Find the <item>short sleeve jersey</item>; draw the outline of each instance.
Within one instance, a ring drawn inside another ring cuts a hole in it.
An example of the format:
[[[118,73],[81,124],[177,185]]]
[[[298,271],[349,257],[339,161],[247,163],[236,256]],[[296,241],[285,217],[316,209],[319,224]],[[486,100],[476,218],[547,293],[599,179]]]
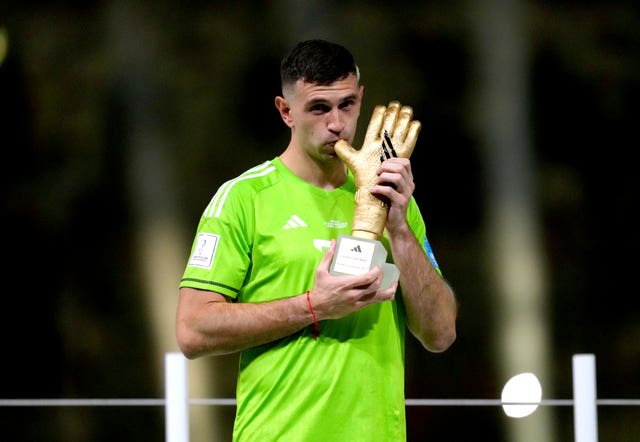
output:
[[[234,430],[234,441],[402,441],[406,440],[404,397],[404,349],[405,315],[401,297],[398,293],[394,301],[369,306],[342,319],[320,321],[318,339],[314,340],[310,328],[273,342],[241,352],[237,389],[237,408]],[[355,185],[351,173],[345,185],[331,191],[320,189],[298,178],[276,158],[249,170],[220,187],[201,217],[181,286],[218,292],[240,302],[258,303],[302,294],[313,287],[316,269],[331,240],[342,234],[349,235],[353,218]],[[424,222],[413,198],[407,216],[413,232],[422,243],[433,264],[438,268],[426,238]],[[381,238],[382,242],[390,253],[387,238]]]

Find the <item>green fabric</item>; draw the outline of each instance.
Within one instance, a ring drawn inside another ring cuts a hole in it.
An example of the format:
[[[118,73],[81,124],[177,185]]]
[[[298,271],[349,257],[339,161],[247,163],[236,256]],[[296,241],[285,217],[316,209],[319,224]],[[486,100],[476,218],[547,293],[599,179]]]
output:
[[[238,404],[234,432],[234,441],[405,441],[404,370],[405,315],[399,292],[395,301],[373,305],[342,319],[321,321],[318,340],[313,339],[310,327],[286,338],[241,353],[237,393]],[[194,242],[191,256],[180,285],[219,292],[242,302],[261,302],[302,294],[313,287],[315,270],[331,240],[350,232],[354,208],[354,182],[351,173],[346,184],[330,192],[308,184],[294,175],[276,158],[252,169],[221,186],[202,216]],[[427,244],[424,223],[413,198],[408,213],[409,223],[418,239]],[[388,240],[383,237],[382,241],[389,252]]]

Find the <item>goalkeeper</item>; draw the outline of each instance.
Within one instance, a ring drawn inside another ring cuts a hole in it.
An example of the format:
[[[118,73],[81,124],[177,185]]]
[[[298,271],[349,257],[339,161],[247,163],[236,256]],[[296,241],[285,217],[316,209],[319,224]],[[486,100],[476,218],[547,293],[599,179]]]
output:
[[[364,91],[353,55],[340,45],[320,40],[300,42],[281,63],[282,95],[275,98],[275,106],[291,134],[289,143],[280,156],[250,169],[220,186],[201,216],[180,288],[175,332],[182,352],[189,358],[240,352],[234,441],[374,441],[389,442],[406,440],[404,392],[404,361],[405,332],[406,328],[431,352],[445,351],[455,339],[456,303],[452,289],[442,276],[428,242],[424,222],[413,195],[414,186],[409,156],[377,157],[371,183],[364,188],[336,152],[336,142],[351,149]],[[381,216],[383,231],[379,238],[400,273],[399,281],[381,289],[382,271],[378,266],[360,275],[333,276],[329,271],[338,234],[351,235],[354,222],[354,198],[364,192],[385,208]],[[378,153],[386,129],[387,140],[399,152],[412,150],[418,135],[419,123],[411,121],[411,108],[393,102],[387,107],[376,107],[359,154]]]

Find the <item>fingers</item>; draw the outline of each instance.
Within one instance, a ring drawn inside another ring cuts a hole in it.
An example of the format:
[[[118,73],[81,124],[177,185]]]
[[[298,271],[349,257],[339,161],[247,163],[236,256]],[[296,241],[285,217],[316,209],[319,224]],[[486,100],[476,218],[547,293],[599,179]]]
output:
[[[415,147],[421,126],[420,121],[412,120],[413,114],[413,109],[409,106],[403,106],[399,111],[398,118],[395,127],[395,131],[393,135],[393,142],[400,157],[409,158],[411,155]]]
[[[389,202],[389,208],[396,208],[402,213],[406,213],[406,208],[415,189],[410,160],[406,158],[393,158],[386,161],[380,165],[376,172],[377,176],[375,184],[370,188],[370,192],[379,198]]]
[[[354,288],[355,289],[359,290],[359,294],[356,299],[356,303],[359,303],[361,307],[365,305],[392,300],[395,294],[397,286],[397,282],[392,283],[390,287],[383,289],[381,287],[383,276],[382,268],[376,267],[366,274],[369,276],[374,277],[369,284],[359,286]]]
[[[376,296],[376,298],[380,301],[390,301],[394,299],[396,291],[397,291],[398,281],[393,281],[389,287],[385,289],[381,289],[377,291]]]
[[[374,108],[366,133],[364,141],[364,145],[367,145],[373,143],[380,138],[381,129],[386,110],[385,106],[379,105]]]
[[[386,182],[391,182],[394,184],[400,184],[401,181],[413,181],[413,177],[410,160],[407,158],[401,157],[403,158],[391,159],[380,164],[380,165],[376,171],[377,178],[377,184],[382,184]]]
[[[413,109],[409,106],[403,106],[399,111],[398,119],[395,125],[395,130],[393,134],[393,138],[396,142],[396,144],[404,143],[406,138],[410,123],[413,116]]]
[[[357,160],[358,151],[353,148],[349,143],[342,139],[335,142],[334,149],[337,155],[353,170],[354,167]]]
[[[382,131],[386,130],[391,136],[394,136],[394,131],[396,126],[396,122],[398,118],[398,114],[400,110],[401,104],[397,101],[392,101],[388,105],[384,114],[383,120]]]
[[[391,137],[393,144],[398,152],[399,156],[407,158],[410,156],[414,149],[421,126],[419,121],[412,120],[413,116],[413,108],[407,105],[403,106],[397,101],[391,101],[387,107],[384,113],[381,130],[382,132],[387,131]],[[382,138],[381,133],[377,137]]]
[[[358,275],[332,275],[325,271],[335,252],[335,241],[324,255],[321,263],[318,267],[313,290],[315,302],[314,307],[318,316],[324,319],[336,319],[341,318],[370,304],[392,300],[395,293],[395,285],[382,290],[383,270],[377,266],[365,273]]]
[[[411,152],[415,146],[417,142],[418,136],[421,129],[421,122],[413,120],[410,124],[405,143],[407,146],[411,146]]]
[[[336,240],[331,240],[330,246],[324,254],[322,259],[318,267],[318,269],[322,270],[328,273],[330,268],[331,263],[335,252],[336,244]]]
[[[403,106],[400,102],[393,100],[386,107],[381,105],[375,107],[365,135],[364,145],[379,144],[383,138],[385,130],[393,140],[393,146],[399,149],[400,156],[406,157],[410,156],[416,143],[421,126],[419,121],[412,120],[413,116],[413,108],[407,105]]]

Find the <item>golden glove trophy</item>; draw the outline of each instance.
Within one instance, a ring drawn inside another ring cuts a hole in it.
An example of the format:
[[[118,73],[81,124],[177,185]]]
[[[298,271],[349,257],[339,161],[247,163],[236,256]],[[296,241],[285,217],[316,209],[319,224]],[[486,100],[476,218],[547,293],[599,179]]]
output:
[[[338,141],[335,146],[336,153],[354,174],[356,187],[354,217],[352,227],[352,236],[340,235],[330,270],[333,275],[350,274],[354,275],[365,273],[375,266],[381,267],[384,274],[382,288],[386,288],[400,276],[394,264],[386,263],[387,252],[379,241],[384,229],[389,208],[388,204],[368,191],[376,183],[376,172],[381,162],[392,157],[409,158],[414,149],[421,126],[420,122],[412,119],[414,110],[409,106],[402,106],[398,101],[391,101],[387,107],[380,105],[375,107],[366,133],[362,148],[357,151],[344,140]]]

